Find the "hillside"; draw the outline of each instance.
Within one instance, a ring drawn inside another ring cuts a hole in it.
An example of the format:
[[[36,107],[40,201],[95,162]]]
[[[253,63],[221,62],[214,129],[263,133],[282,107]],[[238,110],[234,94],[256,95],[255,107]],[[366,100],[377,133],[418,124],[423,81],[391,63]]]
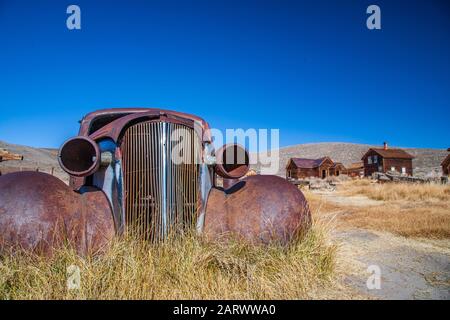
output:
[[[0,170],[3,174],[14,171],[26,171],[31,170],[33,171],[38,170],[42,172],[51,173],[53,168],[54,175],[65,181],[68,181],[68,176],[60,167],[57,160],[58,149],[42,148],[37,148],[7,143],[3,141],[0,141],[0,148],[4,148],[13,153],[17,153],[23,155],[23,160],[21,161],[16,160],[0,162]]]
[[[345,143],[311,143],[285,147],[280,149],[280,159],[278,175],[283,176],[285,175],[284,169],[290,157],[317,158],[325,156],[330,156],[335,162],[341,162],[345,165],[359,161],[364,153],[371,147],[380,147],[361,144]],[[0,170],[4,173],[11,171],[30,170],[36,170],[37,167],[41,171],[49,173],[54,167],[54,174],[65,181],[67,181],[67,175],[60,169],[57,159],[57,149],[37,148],[11,144],[0,141],[0,148],[4,148],[12,152],[21,154],[25,157],[23,161],[8,161],[0,163]],[[414,174],[423,176],[428,175],[440,175],[441,171],[440,163],[447,156],[448,152],[444,149],[405,148],[406,151],[416,157],[413,161]],[[260,166],[256,165],[252,167],[258,171]]]
[[[381,147],[362,144],[329,142],[325,143],[319,143],[303,144],[281,148],[279,149],[280,159],[278,175],[285,176],[285,167],[290,157],[312,158],[313,159],[325,156],[330,156],[334,162],[341,162],[345,165],[355,162],[361,161],[361,158],[370,147]],[[416,158],[413,161],[414,175],[440,175],[441,171],[440,165],[443,159],[447,156],[448,152],[444,149],[407,148],[403,148]],[[259,165],[254,165],[254,169],[259,170]],[[394,145],[392,148],[396,148]]]

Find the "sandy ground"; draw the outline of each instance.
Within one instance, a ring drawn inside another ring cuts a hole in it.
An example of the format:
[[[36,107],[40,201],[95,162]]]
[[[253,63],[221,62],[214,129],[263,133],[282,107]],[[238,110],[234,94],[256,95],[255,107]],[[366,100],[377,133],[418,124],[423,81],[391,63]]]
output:
[[[339,229],[332,234],[332,241],[339,245],[338,256],[338,263],[343,275],[343,285],[367,298],[378,299],[450,299],[450,240],[411,239],[394,235],[390,233],[355,228]],[[318,192],[328,201],[345,206],[374,206],[383,205],[382,201],[371,200],[363,196],[344,196],[331,192]],[[368,288],[367,281],[373,284],[375,271],[380,271],[380,288]],[[345,214],[345,210],[334,213],[328,213],[339,219],[339,214]]]

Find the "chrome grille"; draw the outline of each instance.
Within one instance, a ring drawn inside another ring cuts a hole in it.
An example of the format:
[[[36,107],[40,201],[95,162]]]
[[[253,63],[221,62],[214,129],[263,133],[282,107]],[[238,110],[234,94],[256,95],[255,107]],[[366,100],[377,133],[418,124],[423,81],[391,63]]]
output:
[[[174,232],[194,226],[198,205],[198,192],[199,168],[196,160],[199,156],[197,147],[200,142],[193,129],[180,124],[165,122],[142,122],[129,127],[123,137],[121,145],[122,152],[124,187],[125,223],[125,230],[129,234],[158,242]],[[172,141],[171,137],[175,130],[185,134],[183,139]],[[173,163],[172,156],[176,152],[180,157],[181,163]]]

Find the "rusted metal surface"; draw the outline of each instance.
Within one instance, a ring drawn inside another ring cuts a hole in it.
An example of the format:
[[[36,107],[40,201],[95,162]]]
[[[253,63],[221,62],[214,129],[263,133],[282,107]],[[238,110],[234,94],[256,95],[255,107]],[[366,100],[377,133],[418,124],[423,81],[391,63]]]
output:
[[[81,255],[95,252],[106,246],[114,236],[129,232],[148,240],[159,241],[172,232],[195,226],[197,231],[215,239],[224,233],[232,233],[243,237],[248,240],[266,243],[272,240],[287,243],[303,228],[309,225],[310,215],[306,200],[297,188],[279,177],[254,175],[243,178],[249,171],[249,155],[243,147],[235,144],[225,145],[214,153],[208,124],[199,117],[167,110],[136,108],[100,110],[87,115],[81,120],[80,135],[64,143],[59,154],[60,165],[71,175],[70,188],[59,180],[47,174],[32,172],[20,172],[0,177],[0,246],[7,248],[17,246],[27,249],[51,253],[52,249],[68,242],[76,248]],[[218,174],[223,178],[224,189],[212,188]],[[187,134],[182,139],[174,140],[172,134],[184,129]]]
[[[274,241],[286,244],[296,236],[302,228],[308,228],[311,220],[310,211],[306,199],[296,187],[280,177],[272,176],[254,175],[243,179],[228,189],[222,190],[215,188],[211,190],[207,204],[204,231],[208,238],[219,238],[224,235],[230,234],[242,237],[248,241],[266,243]]]
[[[150,117],[153,119],[163,116],[170,117],[175,117],[182,120],[187,119],[198,124],[203,130],[202,138],[204,142],[211,142],[210,128],[208,123],[203,119],[197,116],[190,114],[175,111],[152,108],[113,108],[109,109],[97,110],[86,115],[81,121],[79,133],[80,135],[87,136],[94,132],[91,131],[92,123],[102,117],[115,116],[119,115],[121,119],[126,116],[131,116],[124,121],[122,119],[121,123],[126,123],[136,118],[143,117]],[[113,130],[113,127],[118,127],[120,130],[123,129],[123,125],[121,126],[119,122],[109,127],[109,130]]]
[[[123,160],[125,203],[125,220],[127,232],[154,241],[158,241],[180,228],[192,227],[194,225],[198,206],[197,200],[199,196],[199,167],[198,162],[200,157],[199,150],[193,147],[199,143],[193,129],[177,123],[163,122],[142,122],[128,128],[124,135],[121,146]],[[176,131],[183,135],[182,141],[172,141],[171,136]],[[176,155],[181,157],[175,159]]]
[[[156,121],[176,123],[188,126],[193,128],[201,139],[203,143],[210,143],[212,139],[209,124],[201,118],[190,114],[168,110],[148,108],[118,108],[114,109],[108,109],[100,110],[87,114],[81,121],[79,135],[89,137],[93,140],[98,141],[104,139],[110,139],[118,143],[121,137],[124,133],[127,127],[139,122],[152,121]],[[71,187],[75,190],[79,189],[86,181],[84,177],[71,176],[69,182]],[[97,129],[96,122],[108,117],[115,120],[109,122]]]
[[[141,122],[158,119],[161,121],[167,121],[186,125],[194,128],[202,139],[204,141],[211,141],[209,126],[204,120],[198,117],[188,114],[165,110],[155,109],[149,109],[136,113],[132,113],[117,119],[89,135],[93,139],[95,140],[108,137],[117,142],[125,127],[131,123]]]
[[[216,157],[217,163],[215,169],[217,174],[222,177],[226,179],[237,179],[243,177],[249,170],[249,156],[247,151],[241,146],[237,144],[227,144],[219,148],[216,152]]]
[[[92,174],[98,170],[101,160],[99,147],[95,141],[88,137],[78,136],[66,141],[61,147],[58,154],[58,161],[62,169],[72,176],[79,177],[84,177]]]
[[[114,224],[109,203],[101,190],[89,188],[83,188],[83,194],[74,192],[60,180],[48,174],[36,172],[15,172],[0,177],[0,248],[4,249],[13,248],[21,248],[51,255],[52,250],[68,242],[76,249],[78,253],[83,255],[98,252],[114,237]]]
[[[223,178],[223,187],[224,189],[228,189],[232,187],[234,185],[240,181],[239,179],[231,179]]]

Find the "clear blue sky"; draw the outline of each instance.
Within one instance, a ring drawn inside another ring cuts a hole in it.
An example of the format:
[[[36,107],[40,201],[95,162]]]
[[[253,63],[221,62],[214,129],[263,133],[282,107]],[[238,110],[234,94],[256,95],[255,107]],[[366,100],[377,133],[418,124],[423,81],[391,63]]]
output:
[[[217,128],[280,128],[281,146],[318,141],[340,141],[380,144],[385,140],[397,146],[445,148],[450,147],[450,4],[446,1],[282,1],[247,0],[163,1],[16,1],[0,0],[0,140],[35,146],[58,147],[67,138],[77,133],[79,119],[87,112],[102,108],[139,106],[167,108],[197,114]],[[74,3],[81,7],[82,30],[71,31],[66,28],[66,7]],[[371,31],[366,28],[366,7],[374,3],[381,7],[382,30]]]

